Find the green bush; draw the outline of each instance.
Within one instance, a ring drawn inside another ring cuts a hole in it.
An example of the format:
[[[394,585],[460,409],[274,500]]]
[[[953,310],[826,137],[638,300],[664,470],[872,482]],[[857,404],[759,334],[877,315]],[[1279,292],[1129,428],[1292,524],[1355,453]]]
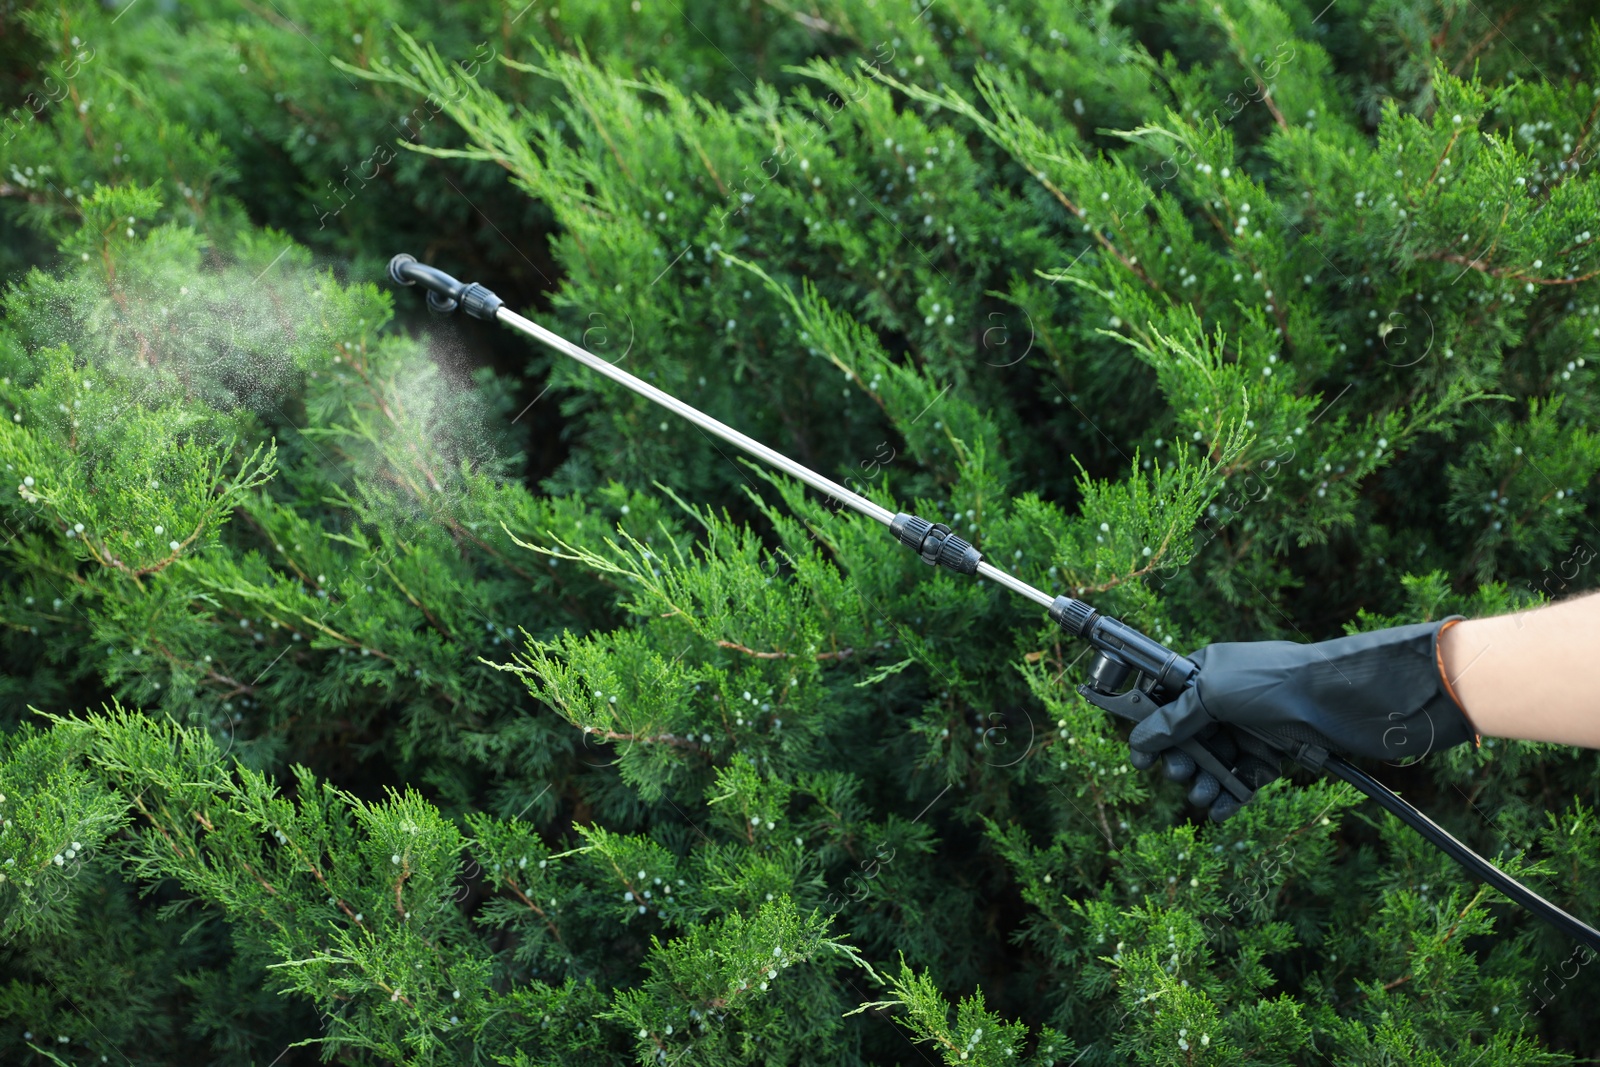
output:
[[[0,621],[0,1059],[7,1063],[853,1064],[1546,1063],[1600,1056],[1583,998],[1593,956],[1486,889],[1351,789],[1298,771],[1222,826],[1202,821],[1173,785],[1130,768],[1123,727],[1077,697],[1085,650],[1004,589],[928,570],[886,534],[585,369],[480,323],[429,319],[381,270],[401,250],[483,283],[571,339],[887,506],[946,520],[998,565],[1043,589],[1081,597],[1184,652],[1220,639],[1312,639],[1445,615],[1499,613],[1593,585],[1600,282],[1595,161],[1600,39],[1584,5],[969,2],[351,4],[266,3],[9,6],[0,216],[6,284],[0,328]],[[1600,914],[1600,765],[1592,752],[1495,739],[1377,774],[1555,902],[1592,921]]]

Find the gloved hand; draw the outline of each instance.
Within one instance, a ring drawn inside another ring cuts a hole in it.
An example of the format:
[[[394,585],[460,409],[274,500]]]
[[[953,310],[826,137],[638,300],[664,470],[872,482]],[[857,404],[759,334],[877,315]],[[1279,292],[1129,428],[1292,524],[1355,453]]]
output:
[[[1233,727],[1213,722],[1206,725],[1192,737],[1212,751],[1224,765],[1233,768],[1237,778],[1253,791],[1282,776],[1279,767],[1283,754],[1260,740]],[[1194,780],[1187,796],[1191,803],[1209,807],[1209,818],[1219,823],[1238,811],[1242,805],[1237,798],[1222,789],[1221,784],[1211,773],[1198,769],[1194,759],[1175,746],[1151,752],[1132,749],[1129,760],[1136,769],[1145,770],[1161,759],[1167,778],[1180,782]],[[1199,662],[1205,650],[1189,657]]]
[[[1190,688],[1137,724],[1129,738],[1135,767],[1149,767],[1163,754],[1168,777],[1178,780],[1196,777],[1189,799],[1212,807],[1211,817],[1220,822],[1239,807],[1208,772],[1195,773],[1193,759],[1171,747],[1189,738],[1198,739],[1227,763],[1242,750],[1241,777],[1254,789],[1277,775],[1276,764],[1281,755],[1237,727],[1251,727],[1290,745],[1301,742],[1322,747],[1332,753],[1388,760],[1418,760],[1431,752],[1474,740],[1474,730],[1444,680],[1437,647],[1438,635],[1445,624],[1463,616],[1451,616],[1444,620],[1396,627],[1307,644],[1287,641],[1215,643],[1189,655],[1201,668]]]

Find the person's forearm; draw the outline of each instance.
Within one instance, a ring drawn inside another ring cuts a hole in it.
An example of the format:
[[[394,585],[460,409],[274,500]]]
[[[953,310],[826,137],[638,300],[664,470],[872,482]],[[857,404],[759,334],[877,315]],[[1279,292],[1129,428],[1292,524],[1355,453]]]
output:
[[[1600,699],[1587,675],[1600,655],[1600,594],[1591,594],[1528,611],[1454,623],[1439,636],[1439,648],[1446,678],[1471,723],[1481,735],[1600,748]]]

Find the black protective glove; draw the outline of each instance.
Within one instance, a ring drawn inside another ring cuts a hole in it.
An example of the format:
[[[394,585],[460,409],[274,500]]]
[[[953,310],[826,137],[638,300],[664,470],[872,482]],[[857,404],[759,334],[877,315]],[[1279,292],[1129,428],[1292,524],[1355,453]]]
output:
[[[1162,755],[1168,777],[1178,780],[1196,777],[1189,799],[1212,807],[1211,817],[1220,822],[1239,807],[1209,772],[1196,773],[1193,760],[1171,746],[1194,737],[1228,762],[1244,751],[1239,776],[1254,789],[1277,776],[1276,765],[1281,755],[1237,727],[1249,727],[1284,742],[1285,749],[1304,742],[1337,754],[1416,762],[1431,752],[1474,740],[1474,729],[1447,688],[1439,664],[1436,640],[1444,623],[1461,615],[1442,620],[1396,627],[1307,644],[1287,641],[1213,643],[1189,656],[1201,668],[1193,684],[1171,702],[1160,707],[1135,727],[1129,739],[1135,767],[1150,767]]]
[[[1282,776],[1279,767],[1283,754],[1260,740],[1233,727],[1211,722],[1206,725],[1192,737],[1210,750],[1227,766],[1233,768],[1236,777],[1252,790],[1258,790],[1270,782]],[[1148,769],[1160,759],[1167,778],[1179,782],[1194,780],[1188,794],[1190,803],[1209,807],[1209,818],[1219,823],[1238,811],[1242,805],[1231,793],[1225,792],[1215,776],[1198,768],[1193,758],[1181,749],[1172,747],[1148,753],[1135,748],[1131,751],[1130,761],[1136,769]],[[1205,649],[1190,657],[1199,663]]]

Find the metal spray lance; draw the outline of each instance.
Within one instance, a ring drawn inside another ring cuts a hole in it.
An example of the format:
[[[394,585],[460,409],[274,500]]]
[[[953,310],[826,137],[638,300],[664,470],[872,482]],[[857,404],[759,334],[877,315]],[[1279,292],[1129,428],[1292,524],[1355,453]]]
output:
[[[387,275],[400,286],[421,285],[431,310],[447,314],[461,308],[474,317],[500,322],[585,365],[762,461],[879,523],[928,564],[960,574],[984,577],[1046,608],[1050,617],[1069,635],[1086,640],[1095,650],[1086,681],[1077,690],[1089,703],[1137,723],[1195,683],[1199,665],[1139,631],[1069,596],[1052,596],[984,561],[980,552],[945,525],[915,515],[892,512],[608,362],[506,307],[500,298],[479,283],[465,283],[402,252],[390,261]],[[1402,798],[1346,760],[1318,746],[1231,724],[1308,769],[1333,774],[1365,793],[1483,881],[1570,936],[1600,951],[1600,932],[1561,909],[1493,865]],[[1239,806],[1249,802],[1254,792],[1238,776],[1240,756],[1226,763],[1198,740],[1190,739],[1175,746],[1214,777]]]

